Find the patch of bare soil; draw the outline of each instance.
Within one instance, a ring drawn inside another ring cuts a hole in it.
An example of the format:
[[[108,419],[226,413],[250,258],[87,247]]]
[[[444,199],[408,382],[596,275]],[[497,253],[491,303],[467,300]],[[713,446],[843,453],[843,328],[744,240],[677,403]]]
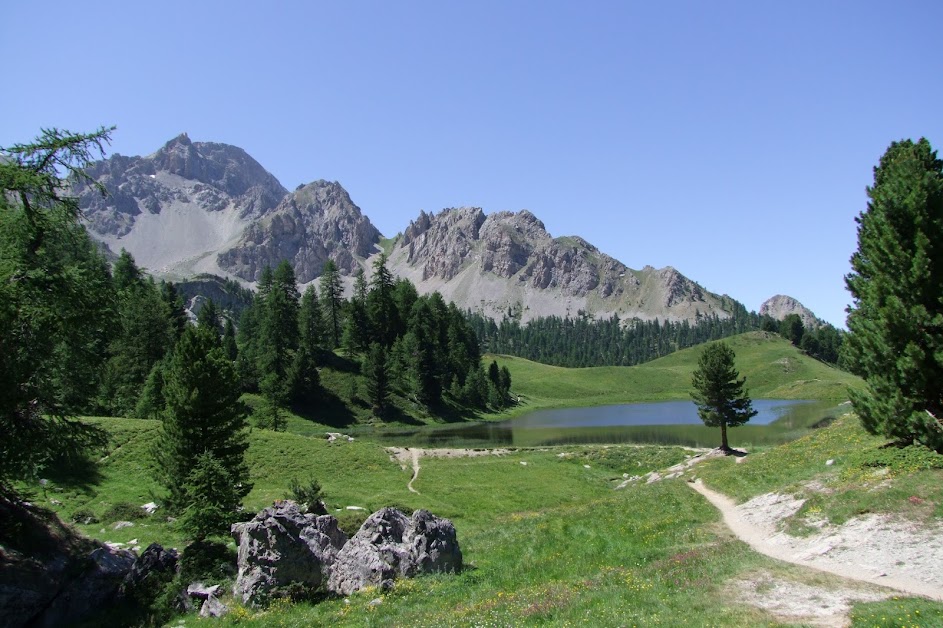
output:
[[[871,514],[854,518],[839,526],[819,521],[819,532],[807,537],[795,537],[782,532],[782,521],[799,510],[803,502],[790,496],[766,493],[738,506],[728,497],[706,487],[699,480],[688,485],[703,495],[722,512],[724,521],[734,534],[757,551],[771,557],[859,581],[883,586],[913,595],[943,600],[943,563],[938,558],[943,555],[943,526],[921,526],[886,515]]]
[[[728,594],[735,600],[765,610],[784,622],[815,626],[834,627],[838,628],[848,626],[850,621],[848,615],[853,604],[860,601],[876,601],[890,597],[889,593],[864,585],[849,586],[812,584],[776,576],[764,570],[745,578],[732,581],[727,584]]]

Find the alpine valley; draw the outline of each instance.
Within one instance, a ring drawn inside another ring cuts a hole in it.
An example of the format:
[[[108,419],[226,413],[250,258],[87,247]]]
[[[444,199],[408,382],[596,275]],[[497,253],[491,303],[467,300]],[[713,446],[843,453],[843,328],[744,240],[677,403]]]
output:
[[[199,275],[217,275],[252,286],[264,268],[288,259],[301,283],[311,282],[319,276],[326,261],[332,258],[349,284],[360,266],[370,273],[374,256],[387,253],[389,270],[412,281],[421,293],[437,291],[460,307],[497,319],[509,315],[523,322],[542,316],[576,316],[582,313],[597,318],[679,321],[714,316],[727,319],[738,305],[732,298],[711,293],[671,267],[631,269],[578,236],[553,237],[531,211],[485,213],[481,208],[449,208],[435,214],[421,213],[395,237],[385,239],[339,183],[317,180],[289,192],[243,149],[221,143],[193,142],[183,133],[146,158],[117,155],[91,165],[87,172],[109,191],[105,198],[88,186],[77,190],[88,230],[114,255],[125,248],[141,266],[157,277],[180,281]]]

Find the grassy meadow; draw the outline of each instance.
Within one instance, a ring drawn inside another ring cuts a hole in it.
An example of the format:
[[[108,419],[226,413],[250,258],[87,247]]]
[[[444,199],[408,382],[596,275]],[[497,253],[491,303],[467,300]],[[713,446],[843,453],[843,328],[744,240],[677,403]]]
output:
[[[682,350],[654,361],[631,367],[598,367],[575,369],[551,366],[509,356],[486,356],[486,361],[496,359],[500,365],[508,367],[512,375],[512,392],[521,397],[521,403],[508,413],[514,415],[538,408],[580,406],[690,399],[691,381],[702,346]],[[752,332],[725,339],[736,353],[736,365],[742,376],[746,376],[748,393],[755,398],[827,400],[840,402],[847,399],[847,388],[862,386],[860,379],[807,356],[779,335],[762,332]]]
[[[315,604],[279,602],[266,610],[245,608],[227,598],[234,611],[223,620],[186,619],[186,624],[282,626],[336,625],[365,626],[504,626],[519,625],[738,626],[777,625],[777,618],[738,599],[736,583],[763,573],[791,581],[823,584],[823,576],[762,557],[731,536],[721,524],[717,511],[679,479],[613,489],[625,477],[671,466],[692,454],[683,448],[627,445],[573,446],[517,450],[501,455],[458,458],[422,458],[415,494],[405,488],[412,474],[379,445],[361,440],[328,442],[324,439],[253,429],[249,457],[254,487],[244,504],[253,512],[286,495],[290,478],[320,480],[328,505],[347,529],[355,529],[368,511],[393,504],[407,511],[422,507],[454,521],[468,568],[461,573],[399,581],[391,592],[367,590],[344,599],[327,599]],[[770,490],[797,491],[811,478],[828,483],[841,494],[833,505],[810,503],[837,521],[856,512],[893,511],[920,521],[939,520],[943,472],[918,455],[905,455],[888,467],[894,483],[880,482],[872,465],[884,455],[881,440],[865,435],[850,414],[799,441],[748,456],[742,464],[726,458],[701,463],[696,472],[705,482],[742,500]],[[90,514],[99,521],[76,526],[100,540],[185,547],[186,541],[160,511],[150,517],[127,515],[160,492],[148,470],[148,448],[157,422],[128,419],[88,419],[111,432],[112,442],[94,466],[50,478],[44,496],[64,521]],[[855,626],[942,625],[943,605],[914,599],[899,598],[854,607]],[[896,621],[917,611],[923,623]],[[115,522],[127,519],[136,525],[115,531]],[[925,500],[920,508],[909,498],[916,493]]]
[[[680,479],[615,488],[627,477],[670,467],[693,454],[682,447],[622,445],[573,445],[511,449],[507,454],[444,458],[423,457],[415,494],[406,489],[413,470],[397,461],[380,444],[361,438],[328,442],[323,436],[335,423],[289,413],[287,433],[252,429],[248,454],[253,488],[244,503],[249,514],[288,496],[291,479],[320,481],[328,508],[351,533],[369,513],[390,504],[408,512],[421,507],[454,521],[467,565],[462,573],[398,581],[392,591],[364,590],[345,599],[327,598],[317,603],[280,601],[265,609],[245,608],[227,596],[232,612],[220,621],[187,616],[186,625],[312,626],[514,626],[520,625],[655,626],[778,626],[784,621],[743,601],[738,583],[766,576],[829,588],[839,580],[766,558],[735,539],[721,523],[719,513]],[[894,512],[924,524],[943,518],[943,471],[935,453],[881,448],[885,441],[866,434],[852,415],[846,415],[798,440],[750,454],[739,465],[732,457],[702,462],[695,471],[708,485],[741,501],[769,491],[803,493],[812,479],[833,491],[828,499],[814,493],[789,527],[796,534],[804,533],[799,517],[812,509],[838,523],[861,512]],[[151,476],[150,448],[159,425],[156,421],[115,418],[89,418],[111,434],[111,442],[92,464],[51,474],[45,487],[30,487],[35,497],[90,537],[142,547],[152,542],[183,549],[188,541],[161,510],[145,517],[139,505],[159,499],[160,489]],[[567,370],[510,358],[498,358],[512,370],[515,392],[525,399],[521,409],[686,398],[698,350],[692,349],[638,367]],[[785,341],[759,333],[730,339],[753,396],[840,400],[856,379],[803,356]],[[854,626],[943,626],[943,604],[908,598],[857,604],[851,614]],[[115,530],[117,521],[130,521],[135,525]]]

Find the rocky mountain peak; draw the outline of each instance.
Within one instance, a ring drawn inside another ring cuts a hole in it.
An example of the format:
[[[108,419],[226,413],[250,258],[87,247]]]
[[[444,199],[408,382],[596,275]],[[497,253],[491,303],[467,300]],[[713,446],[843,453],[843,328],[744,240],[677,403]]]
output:
[[[819,328],[823,323],[815,314],[796,299],[790,296],[780,294],[767,299],[760,307],[759,314],[769,316],[777,320],[782,320],[791,314],[797,314],[800,318],[806,328]]]
[[[352,201],[348,193],[339,183],[318,180],[297,188],[283,199],[279,205],[260,220],[249,225],[236,245],[220,254],[218,260],[221,268],[247,281],[257,280],[265,266],[274,267],[284,259],[293,264],[298,281],[306,283],[320,276],[326,261],[331,258],[344,274],[353,274],[360,266],[361,261],[373,253],[380,238],[378,230]]]

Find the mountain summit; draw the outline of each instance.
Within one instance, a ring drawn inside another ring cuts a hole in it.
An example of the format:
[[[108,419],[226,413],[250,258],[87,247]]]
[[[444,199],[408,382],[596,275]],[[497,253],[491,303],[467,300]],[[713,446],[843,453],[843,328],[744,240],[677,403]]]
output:
[[[616,314],[623,318],[682,320],[715,314],[723,318],[729,314],[721,297],[710,293],[672,268],[632,270],[579,237],[552,237],[538,217],[526,210],[515,213],[506,211],[485,215],[481,208],[449,208],[435,215],[421,212],[396,242],[390,257],[391,269],[397,274],[410,278],[423,292],[436,290],[462,307],[498,318],[508,314],[527,320],[540,316],[576,316],[581,312],[598,317],[606,317]]]
[[[339,183],[319,180],[289,191],[241,148],[225,144],[193,141],[182,133],[153,154],[142,158],[117,155],[92,165],[87,172],[109,190],[105,199],[89,188],[76,190],[90,233],[115,253],[124,247],[152,274],[178,280],[202,273],[222,275],[250,283],[258,280],[262,269],[288,259],[302,284],[317,279],[328,259],[334,260],[343,274],[352,275],[362,266],[370,273],[373,256],[379,255],[380,233]],[[433,215],[421,211],[389,248],[389,270],[413,281],[421,292],[438,291],[459,306],[499,319],[507,315],[526,321],[539,316],[587,316],[692,321],[704,316],[728,317],[733,300],[712,294],[672,268],[632,270],[578,236],[552,238],[543,223],[530,211],[485,213],[479,208],[450,208]]]
[[[276,207],[287,193],[278,181],[242,149],[225,144],[191,141],[186,134],[181,134],[148,157],[127,157],[117,154],[106,160],[94,163],[87,170],[88,174],[104,185],[109,192],[105,198],[87,186],[77,191],[84,216],[91,234],[115,252],[123,248],[129,250],[140,264],[154,274],[186,277],[199,272],[220,272],[216,262],[216,253],[234,244],[246,227]]]

